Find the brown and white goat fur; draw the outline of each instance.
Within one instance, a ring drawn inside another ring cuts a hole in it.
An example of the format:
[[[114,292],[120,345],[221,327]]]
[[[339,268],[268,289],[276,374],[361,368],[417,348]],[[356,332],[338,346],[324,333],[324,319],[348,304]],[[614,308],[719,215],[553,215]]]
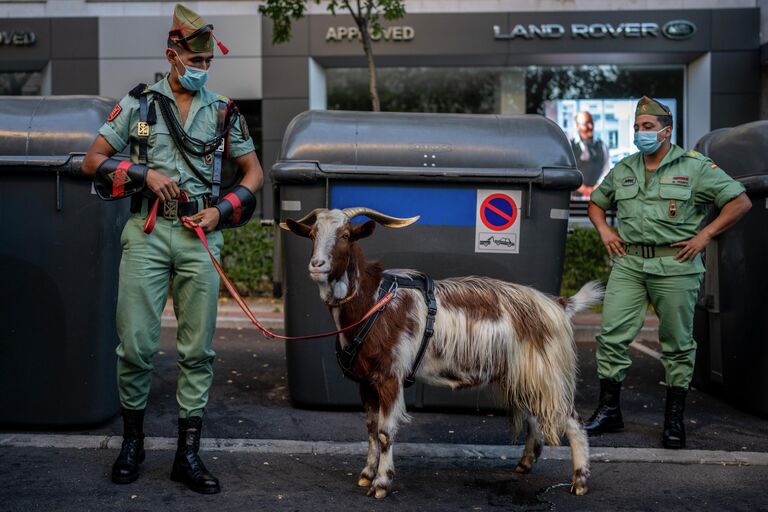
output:
[[[484,277],[462,277],[435,281],[437,308],[433,337],[417,374],[421,381],[455,389],[493,384],[498,387],[510,415],[515,437],[526,422],[527,434],[524,451],[514,471],[527,474],[541,451],[543,442],[558,446],[562,435],[566,435],[572,450],[573,471],[571,492],[578,495],[586,494],[589,471],[588,441],[574,407],[577,360],[570,318],[574,313],[600,301],[603,291],[598,282],[587,283],[573,298],[553,298],[529,287]],[[358,485],[369,488],[369,494],[382,499],[390,491],[394,475],[393,444],[399,424],[410,419],[405,410],[403,382],[411,371],[421,342],[427,314],[425,302],[420,290],[400,289],[376,321],[359,352],[352,371],[361,380],[361,394],[367,415],[368,447],[367,462],[360,475]],[[375,226],[374,220],[355,226],[349,220],[362,212],[386,226],[402,227],[418,219],[396,219],[368,209],[326,210],[320,209],[298,221],[288,220],[282,227],[313,240],[313,250],[309,266],[310,277],[319,285],[321,298],[331,306],[331,312],[338,327],[350,325],[362,317],[374,304],[383,269],[379,263],[367,262],[357,240],[371,235]],[[344,346],[355,334],[354,330],[339,336]]]

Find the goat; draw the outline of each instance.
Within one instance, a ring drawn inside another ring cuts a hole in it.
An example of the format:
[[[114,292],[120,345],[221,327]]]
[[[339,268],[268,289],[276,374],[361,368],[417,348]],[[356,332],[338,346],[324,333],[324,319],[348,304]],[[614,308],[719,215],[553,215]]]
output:
[[[435,281],[436,314],[433,337],[416,375],[422,381],[455,389],[493,384],[497,385],[510,415],[515,439],[525,422],[528,426],[525,447],[514,472],[528,473],[541,452],[544,441],[557,446],[564,432],[571,447],[573,468],[571,492],[577,495],[586,494],[589,471],[588,440],[574,407],[577,360],[570,319],[572,315],[602,300],[603,290],[599,282],[589,282],[571,298],[553,298],[529,287],[484,277],[460,277]],[[367,418],[368,446],[367,462],[360,475],[358,485],[367,488],[369,497],[384,498],[391,489],[394,474],[393,442],[399,424],[411,420],[405,409],[403,382],[413,367],[426,325],[427,306],[419,290],[399,289],[396,296],[384,309],[366,337],[350,372],[361,380],[360,391]],[[321,298],[328,304],[337,327],[349,325],[361,318],[375,303],[383,271],[381,263],[366,261],[358,240],[372,235],[376,222],[388,227],[406,227],[420,218],[395,218],[367,208],[348,208],[344,210],[316,209],[300,220],[287,219],[282,228],[314,241],[309,268],[310,278],[318,284]],[[341,347],[346,346],[357,332],[353,330],[339,336]],[[353,226],[351,218],[363,214],[372,220]],[[413,275],[413,270],[386,271],[403,275]]]

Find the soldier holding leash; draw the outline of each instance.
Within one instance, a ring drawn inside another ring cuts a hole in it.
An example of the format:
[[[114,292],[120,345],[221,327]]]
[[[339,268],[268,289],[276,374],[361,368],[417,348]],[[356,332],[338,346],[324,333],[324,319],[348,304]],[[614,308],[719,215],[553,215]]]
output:
[[[116,325],[119,337],[117,372],[124,427],[122,449],[112,468],[112,481],[120,484],[133,482],[139,477],[139,464],[145,459],[143,421],[152,375],[152,359],[159,346],[161,317],[171,281],[174,306],[178,322],[177,344],[179,376],[177,386],[178,418],[178,446],[170,477],[197,492],[209,494],[220,492],[219,480],[208,472],[198,454],[204,412],[213,375],[212,341],[216,320],[219,279],[206,251],[194,233],[183,226],[181,218],[187,216],[209,233],[208,242],[218,259],[223,243],[222,228],[236,227],[248,222],[255,209],[255,192],[262,186],[263,176],[245,120],[232,101],[205,88],[213,57],[215,40],[224,54],[229,51],[213,35],[213,26],[187,7],[176,5],[165,52],[171,72],[153,86],[138,85],[115,106],[83,162],[83,171],[94,176],[94,186],[101,197],[109,200],[130,197],[132,215],[123,229]],[[242,180],[230,193],[220,198],[222,158],[232,158],[243,172]],[[130,144],[130,161],[113,158]]]

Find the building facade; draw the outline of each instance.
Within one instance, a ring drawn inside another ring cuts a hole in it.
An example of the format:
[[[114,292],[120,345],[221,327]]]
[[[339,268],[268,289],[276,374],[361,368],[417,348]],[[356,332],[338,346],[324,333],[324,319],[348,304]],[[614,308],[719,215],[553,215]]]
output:
[[[727,2],[704,0],[565,0],[427,1],[406,1],[407,16],[387,24],[374,46],[382,105],[384,110],[493,113],[497,114],[538,113],[554,119],[573,139],[575,114],[587,110],[594,119],[596,133],[609,148],[612,162],[631,149],[631,113],[628,106],[643,93],[663,98],[675,112],[675,140],[690,147],[707,131],[767,117],[768,52],[761,37],[761,26],[766,27],[767,0],[731,0]],[[323,6],[311,6],[309,15],[295,23],[290,43],[272,45],[271,21],[258,15],[258,2],[209,0],[185,2],[210,20],[232,53],[217,58],[211,73],[210,87],[236,100],[248,117],[266,170],[277,159],[285,127],[296,114],[311,108],[368,109],[367,76],[362,49],[352,19],[348,15],[328,16]],[[134,83],[155,81],[169,68],[162,55],[173,2],[69,0],[28,1],[0,2],[0,94],[98,94],[119,99]],[[263,197],[263,216],[272,217],[271,192]]]

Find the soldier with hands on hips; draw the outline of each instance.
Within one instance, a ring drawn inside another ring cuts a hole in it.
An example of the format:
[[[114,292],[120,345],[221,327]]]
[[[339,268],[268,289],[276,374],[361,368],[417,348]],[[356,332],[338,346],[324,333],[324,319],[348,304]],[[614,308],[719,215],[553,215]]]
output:
[[[117,311],[118,348],[117,375],[124,429],[122,448],[111,472],[114,483],[131,483],[139,477],[139,464],[145,459],[143,422],[153,370],[152,359],[159,348],[161,315],[171,285],[175,312],[178,320],[177,345],[179,371],[176,396],[179,408],[178,445],[170,477],[197,492],[209,494],[220,492],[219,480],[207,470],[198,453],[204,412],[213,375],[214,353],[212,343],[216,320],[219,278],[207,252],[194,232],[182,224],[185,217],[199,224],[206,233],[212,253],[219,259],[224,239],[220,229],[240,226],[248,221],[257,207],[254,193],[262,187],[263,176],[245,120],[232,101],[205,88],[214,55],[214,40],[225,54],[229,51],[213,35],[213,26],[187,7],[176,4],[165,53],[171,70],[167,76],[153,85],[138,84],[116,105],[84,159],[83,172],[94,176],[95,190],[105,200],[130,199],[132,213],[123,230]],[[222,198],[221,170],[223,158],[233,159],[242,172],[242,180]],[[130,160],[124,161],[113,157],[130,145]]]
[[[694,308],[705,267],[700,254],[711,240],[737,222],[752,206],[743,186],[729,176],[708,158],[694,151],[687,151],[671,142],[673,116],[666,106],[649,97],[644,97],[638,102],[635,114],[635,144],[640,151],[618,162],[591,195],[588,213],[613,261],[613,266],[606,289],[601,330],[597,338],[597,367],[600,384],[599,405],[584,426],[590,435],[620,430],[624,426],[620,406],[621,384],[630,365],[629,346],[643,325],[648,301],[652,304],[659,319],[659,336],[667,388],[662,445],[668,448],[684,448],[686,440],[683,417],[686,394],[693,374],[696,346],[692,335]],[[605,210],[617,207],[618,231],[614,231],[606,222]],[[706,226],[701,226],[707,207],[712,204],[720,209],[719,215]]]

